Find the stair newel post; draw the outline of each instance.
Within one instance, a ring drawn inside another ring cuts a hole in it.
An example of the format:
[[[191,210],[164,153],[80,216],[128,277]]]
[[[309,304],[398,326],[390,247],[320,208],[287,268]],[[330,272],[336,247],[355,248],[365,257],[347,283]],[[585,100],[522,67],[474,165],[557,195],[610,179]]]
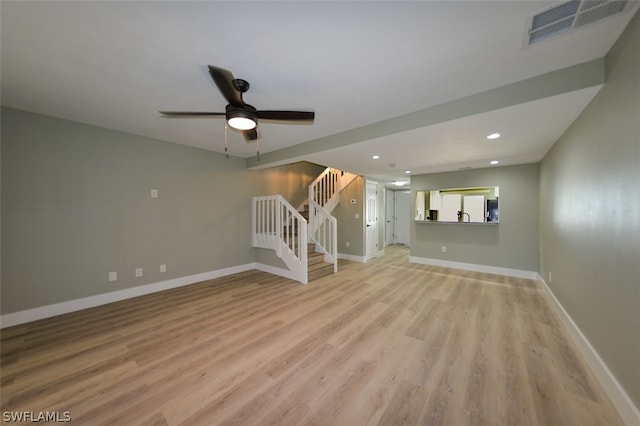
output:
[[[252,245],[253,247],[257,246],[257,198],[253,196],[252,201],[252,214],[251,218],[252,222]]]
[[[278,239],[282,240],[282,226],[281,209],[279,206],[282,204],[274,200],[275,226],[275,230],[277,233]],[[282,245],[277,245],[277,251],[278,257],[282,257]]]
[[[308,256],[307,247],[308,235],[307,237],[308,228],[305,224],[301,217],[298,219],[300,226],[299,224],[300,231],[297,237],[298,238],[298,242],[299,258],[301,259],[301,263],[304,267],[302,274],[303,276],[301,281],[304,283],[308,283]]]
[[[307,242],[311,243],[311,236],[313,232],[314,215],[314,211],[312,203],[313,200],[315,200],[314,195],[315,189],[315,185],[311,184],[308,189],[309,197],[308,196],[309,201],[309,205],[308,222],[307,228],[309,231],[308,239]]]

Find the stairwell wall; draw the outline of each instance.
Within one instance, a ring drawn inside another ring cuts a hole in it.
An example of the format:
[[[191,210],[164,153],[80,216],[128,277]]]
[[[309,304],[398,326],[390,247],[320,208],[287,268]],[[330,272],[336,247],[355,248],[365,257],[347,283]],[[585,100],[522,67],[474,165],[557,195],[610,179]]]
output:
[[[364,180],[360,175],[341,191],[340,198],[340,202],[333,211],[332,214],[337,219],[338,231],[338,249],[339,257],[356,260],[364,258],[365,250],[364,225]],[[350,203],[352,199],[355,200],[355,204]]]

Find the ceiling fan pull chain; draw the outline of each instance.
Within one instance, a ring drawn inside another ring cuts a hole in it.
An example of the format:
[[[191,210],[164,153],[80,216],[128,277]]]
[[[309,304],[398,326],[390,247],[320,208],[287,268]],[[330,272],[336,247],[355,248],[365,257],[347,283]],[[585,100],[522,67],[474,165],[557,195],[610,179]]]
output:
[[[259,145],[260,137],[259,129],[260,128],[256,127],[256,139],[257,157],[257,161],[260,161]]]
[[[225,152],[227,160],[229,158],[228,151],[228,126],[225,120],[224,132],[225,146]]]

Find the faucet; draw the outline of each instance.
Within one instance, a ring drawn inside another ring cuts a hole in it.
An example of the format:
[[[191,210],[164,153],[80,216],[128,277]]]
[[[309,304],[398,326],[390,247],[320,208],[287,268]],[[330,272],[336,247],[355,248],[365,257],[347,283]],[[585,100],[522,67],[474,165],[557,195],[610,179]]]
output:
[[[465,212],[462,212],[460,209],[457,213],[458,218],[459,222],[464,222],[464,215],[466,215],[468,219],[467,223],[468,222],[470,222],[470,214]]]

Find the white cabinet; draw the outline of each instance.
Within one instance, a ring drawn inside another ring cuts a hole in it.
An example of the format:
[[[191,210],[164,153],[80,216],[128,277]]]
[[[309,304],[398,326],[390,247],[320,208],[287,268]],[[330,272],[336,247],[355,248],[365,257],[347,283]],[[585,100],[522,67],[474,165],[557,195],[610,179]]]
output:
[[[418,220],[421,221],[425,220],[425,192],[423,191],[418,191],[416,194],[415,213],[414,220]]]
[[[437,211],[441,209],[441,204],[442,206],[440,191],[438,190],[431,190],[430,192],[429,190],[430,198],[430,204],[429,209]]]
[[[463,213],[462,221],[465,222],[481,223],[485,222],[486,215],[485,206],[485,199],[484,195],[467,195],[463,197]]]
[[[441,198],[441,208],[439,212],[438,221],[451,222],[458,222],[458,213],[461,209],[461,203],[462,199],[461,194],[444,194]]]

